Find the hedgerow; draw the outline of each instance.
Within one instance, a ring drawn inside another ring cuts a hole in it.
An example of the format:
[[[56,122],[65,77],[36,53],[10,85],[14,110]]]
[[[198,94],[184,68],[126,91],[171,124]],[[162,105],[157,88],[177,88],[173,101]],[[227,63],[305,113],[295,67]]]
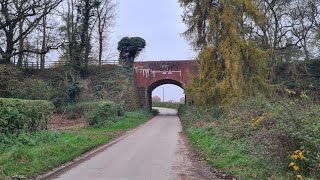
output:
[[[91,111],[90,110],[87,114],[87,118],[89,126],[93,126],[96,127],[108,124],[108,123],[115,122],[117,121],[119,117],[124,116],[124,110],[123,105],[114,103],[115,102],[103,101],[101,102],[97,102],[96,104],[96,108]]]
[[[6,98],[0,98],[0,133],[10,134],[19,132],[20,131],[36,131],[46,129],[49,118],[52,113],[54,108],[53,104],[49,101],[39,100],[26,100]]]
[[[124,108],[123,104],[117,103],[110,101],[94,101],[90,102],[83,102],[66,106],[60,107],[56,110],[61,113],[65,112],[79,114],[83,116],[87,119],[89,126],[93,126],[96,127],[104,125],[110,122],[114,122],[117,121],[118,117],[120,117],[124,115]]]

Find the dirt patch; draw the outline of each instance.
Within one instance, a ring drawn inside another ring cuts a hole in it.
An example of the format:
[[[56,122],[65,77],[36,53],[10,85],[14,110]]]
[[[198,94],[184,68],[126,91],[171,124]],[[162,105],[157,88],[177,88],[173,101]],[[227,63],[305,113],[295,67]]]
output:
[[[62,114],[55,114],[53,115],[48,123],[48,129],[55,130],[63,131],[68,130],[72,130],[81,129],[88,126],[87,125],[85,118],[83,116],[72,113],[64,113]]]

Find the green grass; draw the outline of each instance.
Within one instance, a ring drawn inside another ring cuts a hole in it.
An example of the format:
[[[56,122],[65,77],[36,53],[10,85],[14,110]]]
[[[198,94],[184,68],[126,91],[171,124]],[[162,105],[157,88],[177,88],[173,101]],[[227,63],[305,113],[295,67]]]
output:
[[[90,128],[77,131],[63,132],[54,132],[50,131],[40,132],[32,134],[28,133],[24,133],[10,137],[4,138],[0,142],[0,179],[3,179],[15,176],[20,176],[28,178],[38,175],[71,160],[80,155],[110,141],[117,134],[135,127],[145,122],[149,119],[150,115],[142,111],[126,113],[125,117],[114,123],[101,128]]]
[[[298,98],[288,98],[276,97],[273,99],[269,99],[263,96],[258,96],[237,102],[231,105],[222,107],[214,106],[210,107],[188,106],[181,106],[179,109],[179,114],[182,120],[183,126],[196,150],[216,168],[224,171],[228,174],[234,175],[238,179],[295,179],[296,175],[300,174],[306,179],[320,179],[320,153],[319,149],[320,139],[320,123],[319,119],[320,115],[320,108],[319,103],[310,98],[305,94]],[[287,166],[292,160],[291,155],[296,150],[300,150],[304,152],[305,157],[299,165],[300,171],[296,172]]]
[[[124,120],[121,120],[115,123],[110,125],[105,128],[106,130],[111,131],[127,130],[135,127],[145,122],[146,122],[146,117],[150,117],[150,114],[147,113],[143,111],[139,111],[135,112],[129,112],[125,114],[125,116]]]
[[[181,106],[183,104],[179,103],[165,102],[154,102],[152,103],[153,107],[161,107],[165,108],[178,109],[180,105]]]
[[[260,179],[288,179],[280,176],[282,170],[276,170],[272,167],[270,162],[258,158],[253,156],[249,154],[246,147],[246,143],[228,139],[216,135],[209,130],[204,128],[187,128],[186,131],[189,140],[196,151],[199,152],[202,157],[214,167],[228,174],[237,177],[237,179],[249,180]]]

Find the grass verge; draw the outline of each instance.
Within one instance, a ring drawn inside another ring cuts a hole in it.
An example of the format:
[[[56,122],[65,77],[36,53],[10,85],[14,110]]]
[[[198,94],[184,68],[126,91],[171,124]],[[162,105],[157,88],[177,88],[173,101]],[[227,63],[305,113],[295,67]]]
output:
[[[293,98],[281,97],[267,98],[260,95],[236,102],[228,106],[220,107],[216,106],[208,107],[186,106],[180,107],[179,114],[182,120],[184,128],[191,142],[197,151],[211,164],[215,167],[239,179],[301,179],[313,180],[320,179],[320,106],[318,102],[304,93],[299,97]]]
[[[213,108],[209,109],[191,106],[184,106],[179,109],[179,115],[182,121],[183,126],[187,136],[193,148],[204,159],[215,168],[227,174],[235,177],[238,179],[248,180],[252,179],[276,179],[274,180],[290,179],[286,163],[277,164],[271,160],[275,157],[269,157],[266,153],[262,153],[261,148],[262,144],[253,144],[252,140],[255,138],[250,136],[250,134],[247,136],[239,136],[233,131],[232,127],[227,125],[228,119],[227,121],[225,112],[218,108]],[[246,131],[238,127],[233,127],[239,130]]]
[[[30,178],[40,174],[56,167],[79,156],[84,153],[93,149],[98,146],[106,143],[113,139],[119,133],[133,128],[145,122],[150,118],[150,114],[143,111],[138,111],[136,112],[130,112],[125,114],[125,116],[118,121],[101,128],[90,128],[77,131],[63,132],[46,131],[34,133],[21,133],[18,135],[5,136],[1,134],[0,143],[0,179],[9,179],[13,177],[20,178]]]
[[[230,175],[237,177],[237,179],[249,180],[262,179],[276,179],[278,180],[287,178],[278,175],[281,174],[281,170],[276,170],[272,167],[270,162],[257,158],[253,156],[248,153],[245,142],[233,141],[229,139],[224,138],[214,134],[209,130],[205,128],[187,128],[186,132],[187,136],[193,147],[209,164],[218,169]]]

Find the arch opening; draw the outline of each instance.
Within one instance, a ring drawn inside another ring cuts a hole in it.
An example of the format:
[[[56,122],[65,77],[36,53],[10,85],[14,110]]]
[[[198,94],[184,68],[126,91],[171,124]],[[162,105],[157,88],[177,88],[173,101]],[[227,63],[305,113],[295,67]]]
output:
[[[186,99],[184,91],[183,85],[181,82],[171,79],[164,79],[155,82],[148,87],[147,90],[147,95],[148,109],[149,107],[150,111],[154,104],[158,105],[162,103],[159,102],[174,103],[185,103],[185,99]]]
[[[158,87],[162,85],[169,84],[175,85],[180,87],[180,88],[184,89],[183,86],[184,85],[180,82],[172,79],[164,79],[157,81],[153,83],[148,87],[148,91],[152,91],[151,92]]]

